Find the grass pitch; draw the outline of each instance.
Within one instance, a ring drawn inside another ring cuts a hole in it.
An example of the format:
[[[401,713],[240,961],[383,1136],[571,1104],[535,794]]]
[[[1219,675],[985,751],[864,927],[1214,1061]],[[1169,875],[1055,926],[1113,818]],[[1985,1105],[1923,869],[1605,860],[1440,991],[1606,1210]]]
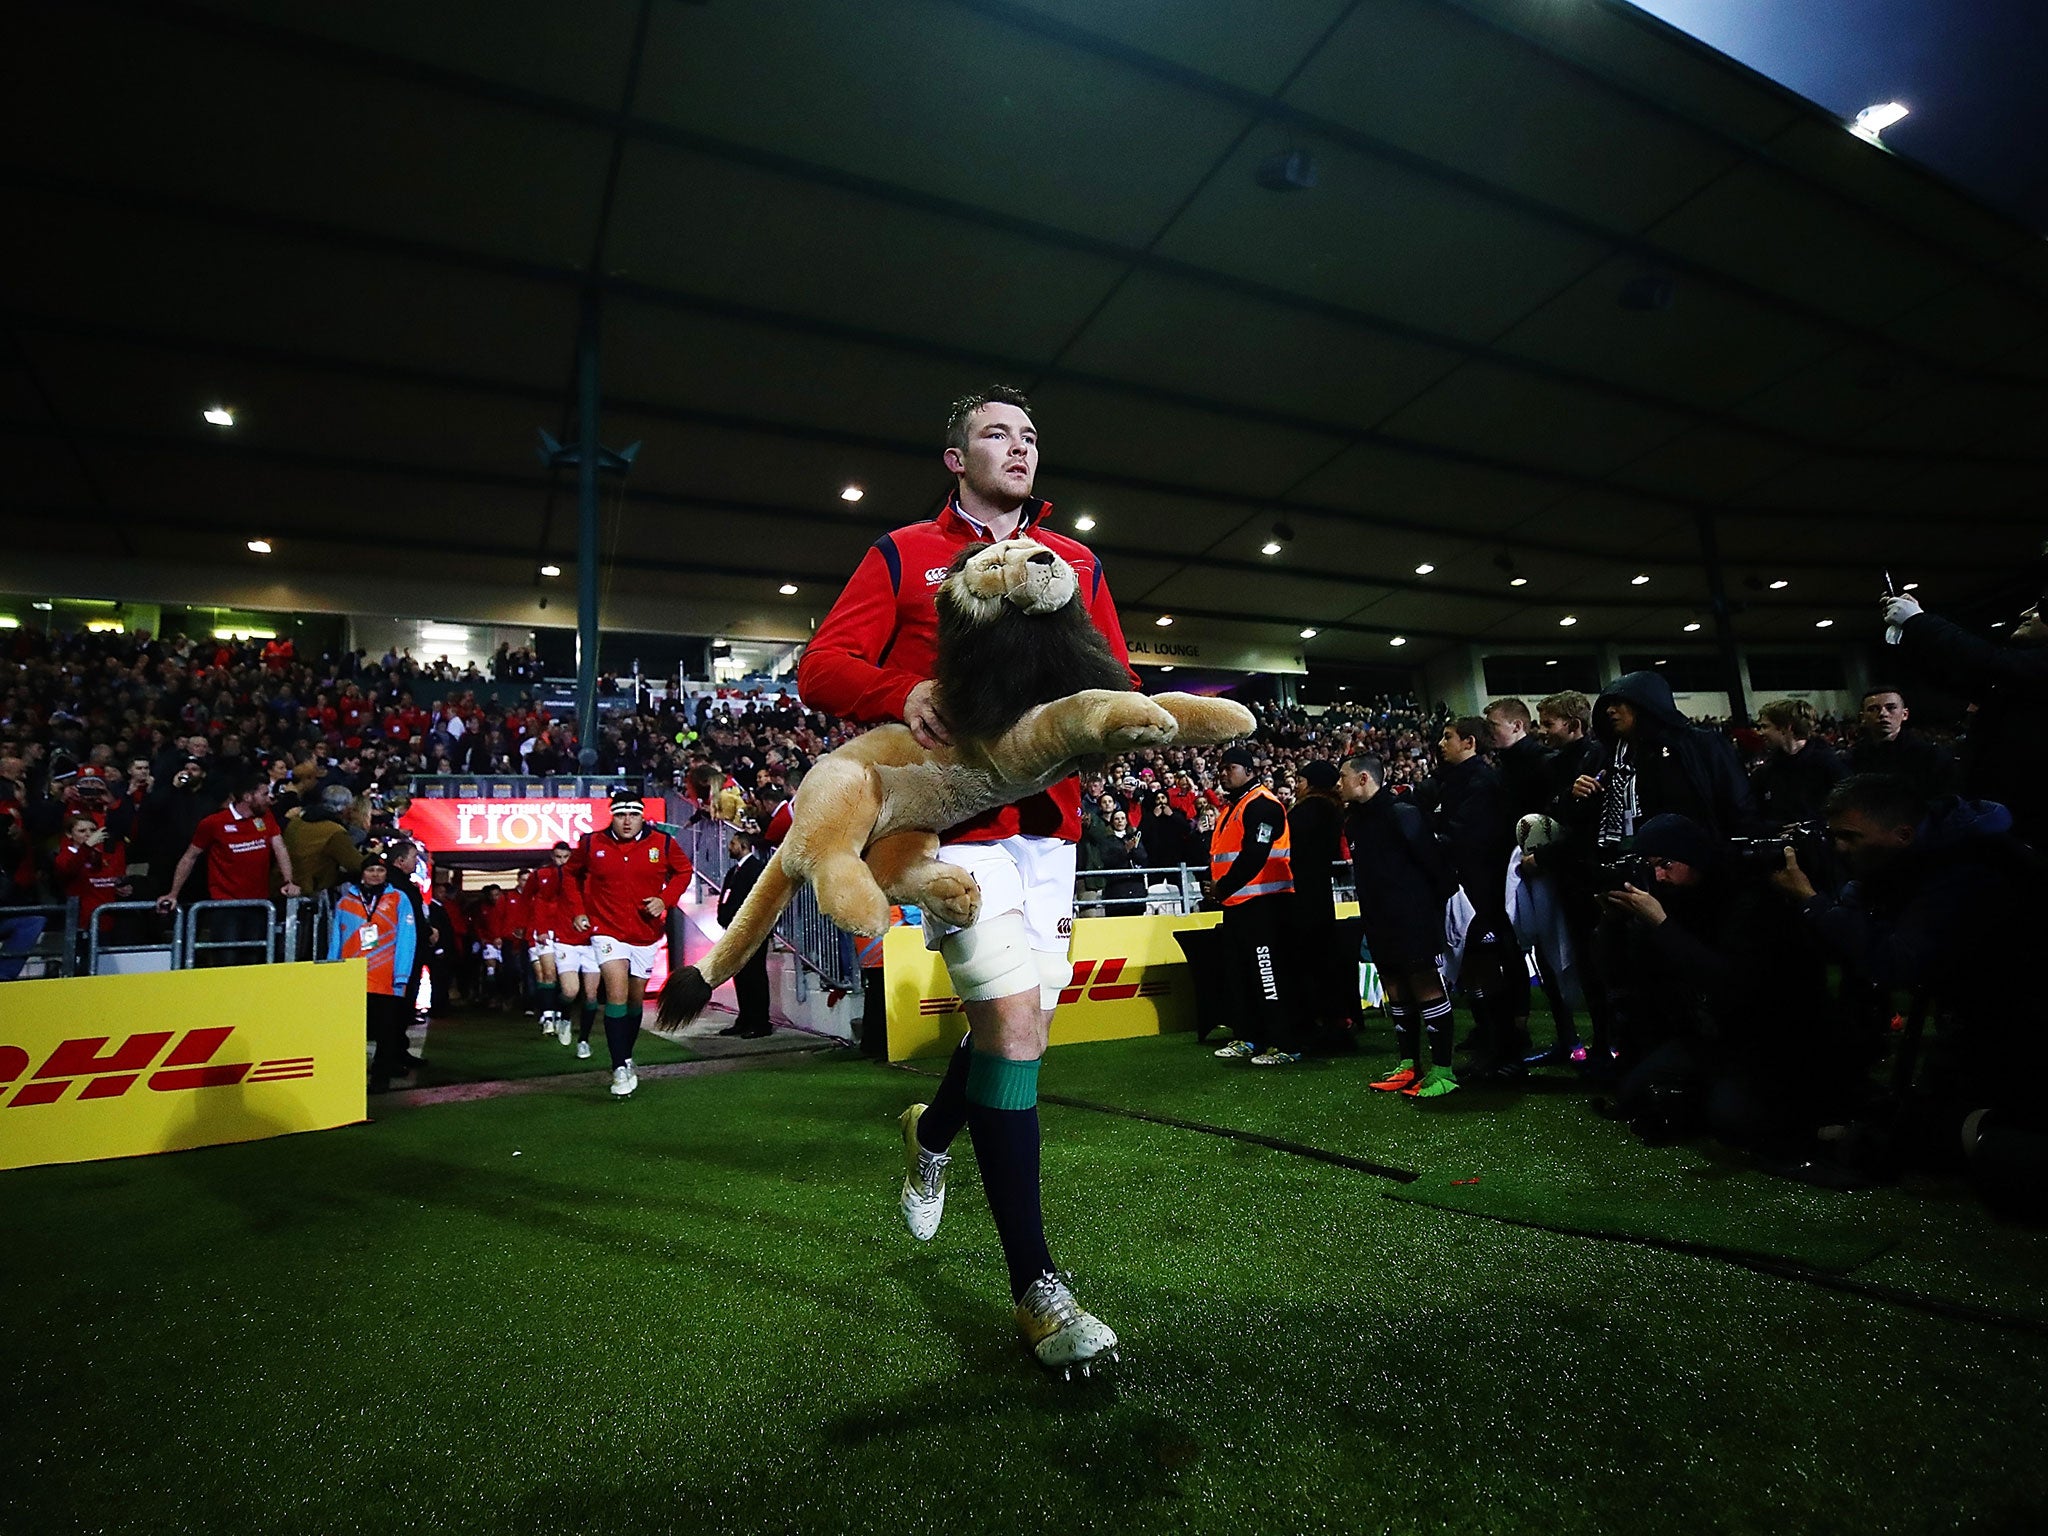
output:
[[[238,1147],[4,1175],[7,1435],[0,1437],[0,1531],[1228,1531],[2033,1531],[2048,1519],[2042,1440],[2048,1337],[1767,1274],[1716,1258],[1564,1234],[1388,1198],[1395,1182],[1241,1141],[1057,1104],[1044,1108],[1048,1230],[1082,1297],[1124,1335],[1126,1364],[1110,1384],[1048,1381],[1013,1342],[999,1252],[966,1154],[937,1240],[919,1246],[897,1225],[895,1113],[930,1084],[847,1056],[793,1058],[714,1076],[651,1078],[624,1104],[589,1086],[440,1105],[378,1104],[371,1125]],[[1436,1177],[1519,1178],[1564,1216],[1619,1188],[1697,1234],[1792,1244],[1807,1223],[1883,1250],[1848,1273],[2015,1310],[2041,1296],[2048,1246],[1947,1195],[1779,1190],[1700,1149],[1642,1150],[1567,1093],[1453,1096],[1451,1113],[1367,1092],[1377,1057],[1254,1076],[1178,1038],[1062,1048],[1048,1062],[1045,1092],[1312,1143]]]

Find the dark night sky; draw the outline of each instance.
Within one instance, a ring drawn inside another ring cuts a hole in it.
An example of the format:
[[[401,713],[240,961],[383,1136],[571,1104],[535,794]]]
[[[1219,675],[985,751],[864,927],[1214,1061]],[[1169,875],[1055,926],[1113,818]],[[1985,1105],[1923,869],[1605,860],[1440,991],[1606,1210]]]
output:
[[[1910,117],[1884,134],[1885,144],[2041,232],[2048,232],[2048,0],[1634,0],[1635,4],[1845,119],[1871,104],[1897,99],[1913,109]]]

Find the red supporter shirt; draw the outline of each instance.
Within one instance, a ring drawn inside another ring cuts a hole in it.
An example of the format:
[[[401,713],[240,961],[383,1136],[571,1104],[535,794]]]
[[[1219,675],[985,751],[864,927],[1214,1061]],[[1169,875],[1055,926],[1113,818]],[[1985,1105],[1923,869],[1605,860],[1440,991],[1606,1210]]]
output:
[[[992,540],[951,498],[937,519],[900,528],[873,544],[805,650],[798,672],[799,692],[809,706],[862,723],[899,721],[910,690],[932,675],[937,625],[935,594],[959,549]],[[1069,777],[1049,790],[944,832],[946,842],[992,842],[1018,833],[1079,841],[1079,777]],[[1027,501],[1014,536],[1032,538],[1058,554],[1074,568],[1086,610],[1137,687],[1111,594],[1096,556],[1077,541],[1042,527],[1051,504]]]
[[[96,908],[120,898],[118,888],[127,878],[127,857],[125,845],[117,841],[109,841],[100,848],[84,847],[67,839],[54,854],[54,873],[63,896],[79,899],[79,924],[88,925]]]
[[[666,935],[666,918],[648,916],[641,905],[649,896],[659,896],[665,908],[674,908],[687,893],[693,870],[690,858],[671,836],[644,827],[638,839],[626,841],[607,828],[584,835],[564,868],[565,886],[575,902],[570,915],[587,914],[591,923],[590,936],[604,935],[633,946],[653,945]]]
[[[193,846],[200,848],[206,859],[208,897],[214,900],[266,900],[270,899],[271,841],[278,833],[277,824],[270,818],[258,815],[240,816],[231,807],[202,818],[193,835]]]

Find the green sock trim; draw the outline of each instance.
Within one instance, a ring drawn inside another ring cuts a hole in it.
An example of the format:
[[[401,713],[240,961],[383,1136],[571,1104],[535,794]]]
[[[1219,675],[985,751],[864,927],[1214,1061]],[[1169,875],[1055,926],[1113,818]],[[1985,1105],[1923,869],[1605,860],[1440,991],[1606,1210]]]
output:
[[[608,1019],[623,1019],[629,1016],[630,1008],[627,1003],[612,1003],[608,1002],[603,1005],[603,1014]]]
[[[1016,1061],[975,1050],[971,1053],[968,1066],[965,1095],[969,1103],[1002,1110],[1021,1110],[1035,1107],[1041,1060]]]

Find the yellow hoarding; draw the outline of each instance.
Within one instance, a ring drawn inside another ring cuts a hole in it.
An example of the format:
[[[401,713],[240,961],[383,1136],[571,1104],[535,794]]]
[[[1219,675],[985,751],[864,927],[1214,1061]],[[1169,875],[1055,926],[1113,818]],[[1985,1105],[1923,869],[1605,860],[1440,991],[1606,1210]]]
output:
[[[1198,913],[1186,916],[1116,916],[1075,920],[1070,954],[1075,966],[1072,982],[1062,994],[1050,1031],[1053,1044],[1148,1035],[1196,1027],[1188,967],[1173,934],[1179,930],[1212,927],[1221,920],[1216,913]],[[922,929],[901,926],[886,935],[884,952],[889,1054],[892,1061],[939,1054],[952,1049],[967,1026],[962,1003],[954,991],[941,956],[925,948]]]
[[[359,959],[331,964],[291,964],[13,982],[0,987],[0,1169],[118,1157],[269,1137],[354,1123],[365,1119],[365,963]]]

